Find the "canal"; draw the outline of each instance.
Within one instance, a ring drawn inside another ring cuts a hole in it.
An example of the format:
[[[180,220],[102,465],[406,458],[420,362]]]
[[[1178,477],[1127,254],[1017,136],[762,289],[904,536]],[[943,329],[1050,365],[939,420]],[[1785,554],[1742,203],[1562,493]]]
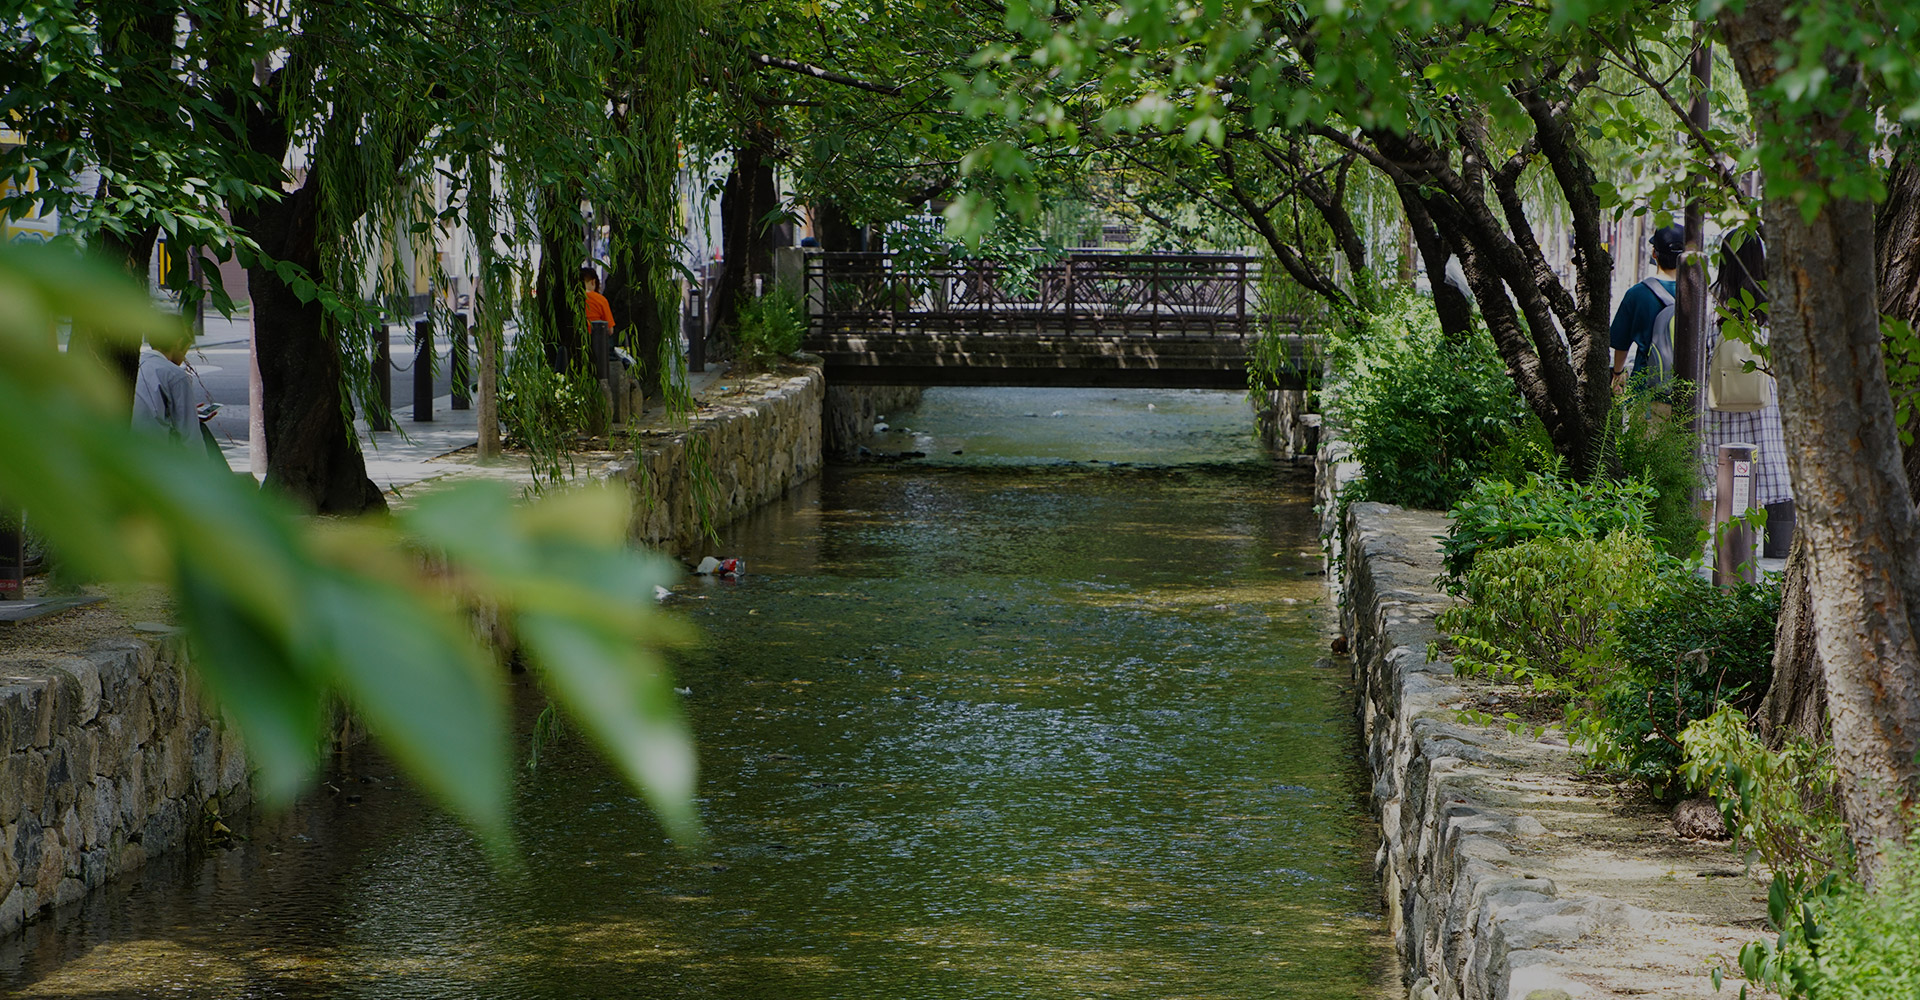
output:
[[[676,998],[939,1000],[1376,998],[1391,994],[1362,772],[1343,671],[1315,665],[1335,624],[1325,598],[1308,477],[1259,454],[1237,395],[1197,392],[932,390],[918,412],[892,415],[896,435],[928,458],[839,467],[726,532],[716,554],[744,557],[749,574],[737,582],[687,580],[670,600],[706,637],[677,669],[699,744],[704,845],[679,849],[579,739],[562,739],[519,782],[520,870],[495,872],[461,829],[419,802],[372,747],[345,752],[326,786],[289,814],[256,820],[239,848],[162,861],[0,947],[0,993],[18,997],[347,998]],[[519,677],[523,725],[542,702]]]

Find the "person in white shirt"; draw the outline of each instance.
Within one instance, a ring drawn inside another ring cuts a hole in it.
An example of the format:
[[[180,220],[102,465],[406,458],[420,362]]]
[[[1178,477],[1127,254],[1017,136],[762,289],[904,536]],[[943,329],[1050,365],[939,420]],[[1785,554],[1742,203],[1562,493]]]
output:
[[[135,428],[166,434],[175,442],[184,443],[194,439],[196,426],[203,417],[197,412],[191,398],[192,378],[183,368],[188,348],[188,339],[184,335],[176,340],[149,341],[151,346],[141,352],[134,392],[132,423]]]

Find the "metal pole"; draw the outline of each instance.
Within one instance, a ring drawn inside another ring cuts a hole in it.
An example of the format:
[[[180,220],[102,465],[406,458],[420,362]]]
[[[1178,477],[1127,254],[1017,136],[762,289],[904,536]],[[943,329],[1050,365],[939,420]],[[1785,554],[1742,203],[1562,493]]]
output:
[[[1684,262],[1678,275],[1676,312],[1674,327],[1674,375],[1684,381],[1685,388],[1673,401],[1674,417],[1690,428],[1695,425],[1700,406],[1700,389],[1705,377],[1705,346],[1708,315],[1706,269],[1697,259]],[[1703,130],[1710,124],[1706,92],[1711,83],[1711,48],[1702,25],[1696,31],[1696,45],[1691,58],[1696,91],[1688,116],[1695,126]],[[1704,209],[1696,196],[1688,201],[1684,216],[1687,250],[1693,255],[1704,248]]]
[[[456,312],[453,316],[451,335],[450,373],[452,382],[451,389],[451,410],[465,410],[471,407],[469,345],[468,336],[469,322],[467,312]]]
[[[1065,313],[1063,330],[1065,335],[1071,336],[1074,328],[1074,303],[1075,297],[1073,257],[1069,255],[1063,258],[1064,273],[1064,307]]]
[[[434,350],[431,318],[415,321],[415,360],[413,366],[413,418],[415,422],[433,422],[433,410],[434,386],[433,380]]]
[[[1750,443],[1721,444],[1718,449],[1716,495],[1714,515],[1715,535],[1714,584],[1728,588],[1739,582],[1753,583],[1757,576],[1753,549],[1754,533],[1752,527],[1742,519],[1752,507],[1753,457],[1757,446]]]
[[[249,320],[248,424],[249,454],[249,473],[263,479],[269,469],[264,424],[264,388],[259,366],[258,349],[258,324]]]
[[[392,395],[392,371],[391,344],[388,329],[384,324],[373,325],[371,332],[375,342],[375,355],[373,363],[373,373],[378,395],[378,404],[374,411],[366,415],[369,429],[375,431],[391,431]]]

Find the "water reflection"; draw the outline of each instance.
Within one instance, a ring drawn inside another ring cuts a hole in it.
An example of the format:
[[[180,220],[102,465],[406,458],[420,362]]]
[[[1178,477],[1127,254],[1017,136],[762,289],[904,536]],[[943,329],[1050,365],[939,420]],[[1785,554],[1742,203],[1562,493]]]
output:
[[[751,574],[737,584],[688,584],[674,601],[711,639],[678,668],[701,748],[705,845],[676,849],[618,781],[578,743],[566,743],[521,780],[518,826],[526,863],[513,873],[490,871],[467,837],[391,780],[391,768],[368,747],[344,755],[331,789],[257,829],[242,850],[164,862],[0,951],[0,985],[28,997],[339,997],[1140,998],[1370,997],[1380,995],[1383,952],[1351,731],[1336,675],[1312,665],[1328,630],[1305,480],[1235,450],[1233,461],[1169,466],[950,462],[840,468],[728,533],[722,553],[746,556]],[[1244,438],[1244,404],[1179,393],[1197,402],[1103,417],[1105,432],[1050,417],[1069,440],[1125,439],[1143,428],[1185,440]],[[935,394],[908,426],[976,453],[995,425],[952,394]],[[1043,393],[1002,393],[993,405],[1026,413],[1068,408]]]

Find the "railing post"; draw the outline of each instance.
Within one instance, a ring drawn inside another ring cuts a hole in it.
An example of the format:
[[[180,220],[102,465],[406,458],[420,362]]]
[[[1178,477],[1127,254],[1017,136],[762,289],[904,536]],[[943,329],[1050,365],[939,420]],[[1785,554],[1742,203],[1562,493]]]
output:
[[[1238,263],[1239,275],[1236,308],[1236,333],[1244,338],[1247,334],[1246,313],[1247,299],[1248,263],[1245,258],[1241,258]]]
[[[1161,261],[1154,259],[1151,264],[1149,270],[1149,298],[1150,320],[1150,335],[1157,340],[1159,330],[1159,287],[1161,279]]]
[[[392,405],[392,373],[391,342],[386,324],[376,324],[370,329],[375,343],[373,373],[377,396],[377,405],[367,416],[368,428],[373,431],[388,431],[392,429],[391,419]]]
[[[413,365],[413,421],[418,422],[433,422],[433,375],[434,353],[431,317],[416,321],[414,328],[416,345],[415,358]]]
[[[471,400],[469,343],[468,339],[469,319],[466,312],[455,312],[451,328],[450,364],[451,388],[451,410],[470,410]]]
[[[1073,258],[1070,254],[1065,257],[1063,262],[1064,272],[1064,310],[1063,329],[1065,335],[1071,336],[1074,331],[1074,315],[1075,295]]]

